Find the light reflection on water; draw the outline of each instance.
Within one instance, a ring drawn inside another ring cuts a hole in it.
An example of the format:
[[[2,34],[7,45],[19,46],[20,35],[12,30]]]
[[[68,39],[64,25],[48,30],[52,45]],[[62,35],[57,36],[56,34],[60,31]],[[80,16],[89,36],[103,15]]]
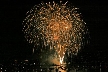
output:
[[[80,64],[81,65],[77,64],[72,65],[68,64],[63,64],[59,65],[55,64],[48,65],[50,64],[45,65],[47,64],[40,64],[39,62],[35,61],[27,61],[29,60],[23,61],[16,61],[15,59],[15,62],[9,62],[2,64],[0,64],[0,72],[108,72],[108,66],[105,64],[101,64],[101,63],[97,65],[86,65],[88,64],[84,65]]]
[[[108,69],[104,70],[106,69],[101,68],[97,67],[99,68],[88,67],[90,68],[83,68],[81,67],[77,68],[71,67],[73,68],[65,68],[62,66],[52,66],[48,68],[43,68],[40,66],[41,67],[37,66],[29,66],[31,67],[23,66],[18,66],[20,67],[16,66],[12,67],[13,68],[9,68],[5,66],[0,68],[0,72],[108,72]]]

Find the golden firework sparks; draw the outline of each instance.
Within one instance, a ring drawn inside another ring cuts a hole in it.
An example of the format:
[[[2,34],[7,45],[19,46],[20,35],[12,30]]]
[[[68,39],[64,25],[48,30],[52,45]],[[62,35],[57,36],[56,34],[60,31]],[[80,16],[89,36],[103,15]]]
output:
[[[46,47],[47,46],[49,46],[49,49],[55,49],[58,54],[58,55],[60,58],[60,63],[64,62],[63,61],[64,55],[66,51],[71,52],[74,54],[76,53],[77,55],[77,53],[80,49],[82,44],[82,38],[84,33],[85,23],[80,18],[80,14],[77,13],[77,9],[79,9],[74,7],[69,7],[67,6],[67,2],[63,4],[60,0],[60,3],[55,3],[53,0],[53,3],[42,3],[33,7],[29,12],[27,12],[28,15],[23,22],[24,27],[23,30],[23,31],[25,35],[25,37],[29,43],[33,43],[34,45],[34,47],[38,47],[39,43],[40,45],[40,40],[44,42],[41,43],[43,43],[42,45]]]

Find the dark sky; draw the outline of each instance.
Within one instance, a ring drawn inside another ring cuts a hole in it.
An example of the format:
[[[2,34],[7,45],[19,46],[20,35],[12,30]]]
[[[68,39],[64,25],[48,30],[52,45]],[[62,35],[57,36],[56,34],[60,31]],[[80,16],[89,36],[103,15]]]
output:
[[[22,22],[23,20],[26,16],[26,12],[30,10],[33,6],[40,3],[42,1],[40,0],[32,0],[26,1],[28,0],[23,1],[15,0],[0,0],[0,60],[7,59],[5,60],[14,59],[21,58],[21,59],[25,58],[33,53],[31,53],[32,49],[32,46],[28,43],[24,37],[24,35],[22,31]],[[102,51],[102,56],[105,55],[107,56],[108,52],[106,51],[108,51],[107,47],[108,47],[107,41],[108,41],[107,35],[107,31],[108,15],[107,17],[108,6],[107,2],[103,1],[89,0],[71,0],[68,2],[71,2],[74,6],[79,8],[79,10],[82,14],[84,20],[87,24],[90,34],[90,42],[89,46],[87,46],[84,50],[85,52],[96,53],[99,51]],[[46,2],[51,0],[43,0],[43,2]],[[64,2],[67,0],[63,1]]]

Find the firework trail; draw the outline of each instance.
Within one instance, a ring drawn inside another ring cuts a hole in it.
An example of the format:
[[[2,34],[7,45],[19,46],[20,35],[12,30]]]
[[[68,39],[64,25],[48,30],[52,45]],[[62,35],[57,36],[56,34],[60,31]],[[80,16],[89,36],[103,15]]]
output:
[[[42,3],[38,5],[35,5],[31,10],[27,12],[27,16],[24,20],[23,22],[24,28],[23,26],[23,31],[25,35],[25,37],[29,43],[33,43],[35,48],[38,48],[40,44],[44,48],[49,48],[50,50],[55,49],[58,56],[60,60],[61,65],[62,64],[64,56],[67,50],[68,53],[77,54],[83,44],[83,42],[82,40],[85,33],[84,28],[85,30],[85,24],[81,18],[79,13],[77,13],[77,9],[79,8],[71,7],[67,6],[67,1],[66,3],[62,3],[60,0],[60,3],[55,3],[54,0],[51,4],[51,2],[47,3]],[[41,40],[41,44],[40,42]]]

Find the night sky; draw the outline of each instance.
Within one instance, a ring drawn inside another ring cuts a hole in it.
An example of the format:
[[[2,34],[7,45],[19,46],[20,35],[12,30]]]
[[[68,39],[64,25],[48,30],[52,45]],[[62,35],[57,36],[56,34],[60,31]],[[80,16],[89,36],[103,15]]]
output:
[[[16,0],[0,0],[0,61],[4,60],[19,59],[25,59],[29,58],[32,54],[32,45],[28,43],[24,37],[24,35],[22,31],[23,26],[22,23],[23,20],[26,16],[26,12],[30,10],[34,5],[41,3],[41,0],[37,1],[37,0],[22,1]],[[108,37],[107,32],[108,26],[107,28],[108,18],[107,14],[108,8],[108,3],[103,0],[104,1],[88,0],[70,0],[69,3],[71,2],[74,6],[79,8],[79,12],[82,13],[82,17],[85,22],[86,22],[90,35],[90,43],[83,48],[81,54],[91,53],[91,56],[95,56],[93,55],[96,54],[100,51],[99,55],[101,58],[106,57],[108,58],[107,56],[108,52],[108,43],[107,45]],[[43,0],[43,2],[48,2],[51,0]],[[66,2],[66,0],[65,1],[62,2]],[[58,2],[57,0],[56,2]]]

